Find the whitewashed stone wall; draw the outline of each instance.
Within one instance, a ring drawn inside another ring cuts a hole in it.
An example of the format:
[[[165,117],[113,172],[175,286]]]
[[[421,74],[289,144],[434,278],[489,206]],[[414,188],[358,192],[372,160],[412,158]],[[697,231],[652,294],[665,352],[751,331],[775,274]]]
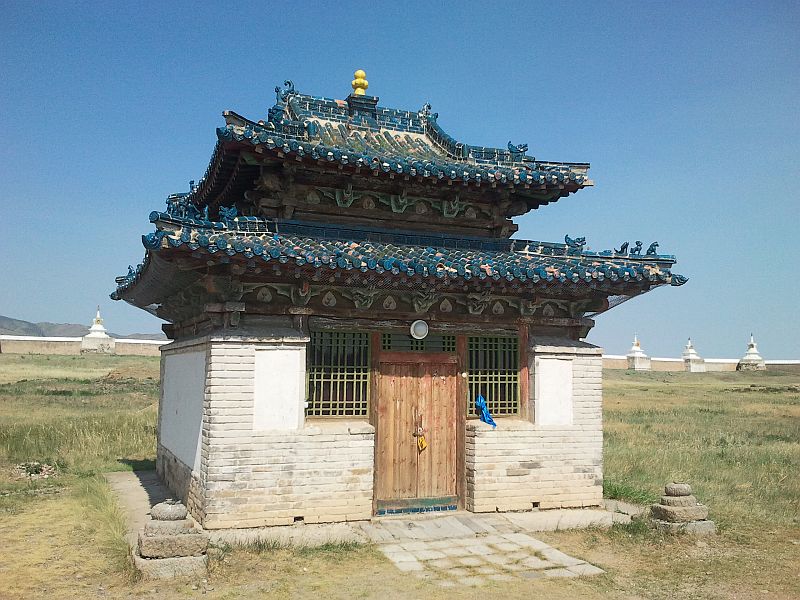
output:
[[[467,509],[476,512],[527,510],[535,508],[598,506],[602,500],[602,364],[601,349],[585,343],[555,338],[531,338],[529,350],[529,384],[532,420],[497,418],[497,429],[476,420],[468,420],[466,436]]]
[[[227,430],[215,432],[208,465],[204,528],[247,527],[290,524],[300,520],[307,523],[330,522],[369,519],[372,512],[374,438],[373,428],[367,423],[327,423],[320,427],[310,426],[295,432],[263,432],[251,435],[247,441]]]
[[[175,496],[184,502],[195,517],[200,520],[203,509],[202,470],[203,460],[203,409],[205,401],[205,383],[208,355],[208,344],[206,339],[170,344],[162,347],[161,370],[161,391],[159,407],[156,471]]]
[[[374,428],[366,422],[327,421],[315,423],[304,420],[305,384],[305,350],[308,338],[289,327],[270,326],[231,335],[208,336],[198,340],[171,345],[186,348],[202,344],[206,347],[206,369],[199,473],[190,472],[189,479],[172,452],[166,452],[170,439],[159,439],[160,473],[184,473],[171,476],[176,483],[183,477],[182,488],[190,499],[190,510],[205,528],[235,528],[290,524],[297,521],[309,523],[369,519],[372,512],[374,445]]]
[[[163,372],[159,418],[159,428],[161,435],[161,442],[176,458],[196,472],[200,467],[201,431],[203,419],[203,409],[207,356],[206,348],[201,345],[164,353],[163,362]]]

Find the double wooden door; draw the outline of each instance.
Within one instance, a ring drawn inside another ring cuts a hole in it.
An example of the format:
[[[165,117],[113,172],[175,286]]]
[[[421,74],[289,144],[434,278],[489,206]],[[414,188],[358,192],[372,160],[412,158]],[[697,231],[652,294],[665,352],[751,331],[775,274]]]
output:
[[[459,443],[458,426],[460,422],[457,399],[458,379],[458,361],[454,353],[384,352],[380,354],[376,404],[376,475],[375,496],[377,509],[428,507],[440,505],[454,505],[458,503],[458,487]]]

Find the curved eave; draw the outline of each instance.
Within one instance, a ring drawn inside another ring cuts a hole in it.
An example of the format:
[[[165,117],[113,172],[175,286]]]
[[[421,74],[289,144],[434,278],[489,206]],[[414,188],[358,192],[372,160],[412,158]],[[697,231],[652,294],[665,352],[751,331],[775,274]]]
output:
[[[594,184],[588,179],[579,184],[570,180],[568,174],[554,172],[546,176],[551,180],[543,183],[531,182],[526,172],[505,168],[490,168],[453,164],[440,165],[398,157],[375,155],[282,138],[274,135],[252,138],[232,133],[231,129],[221,128],[218,132],[219,138],[206,173],[199,185],[189,196],[189,201],[200,207],[230,205],[250,188],[259,173],[259,166],[245,159],[243,152],[253,152],[279,160],[290,160],[314,167],[352,173],[365,170],[386,178],[412,177],[431,185],[447,185],[460,184],[511,188],[514,194],[528,202],[530,210],[551,203]]]
[[[241,197],[243,193],[252,187],[252,183],[259,176],[259,166],[250,164],[243,159],[240,151],[246,146],[237,142],[230,142],[218,141],[216,145],[206,172],[199,184],[188,196],[189,201],[199,207],[210,205],[230,205]]]
[[[202,276],[197,272],[182,270],[176,264],[161,257],[159,251],[148,250],[144,261],[134,273],[126,277],[118,278],[119,285],[110,297],[115,300],[122,300],[140,308],[153,312],[156,307],[167,298],[187,288]]]
[[[407,245],[343,239],[322,239],[308,235],[277,234],[269,231],[245,232],[228,228],[236,223],[193,222],[189,224],[162,213],[154,213],[152,217],[159,230],[155,233],[144,236],[143,240],[152,257],[148,266],[135,281],[123,283],[116,295],[139,306],[150,304],[169,295],[199,277],[196,273],[167,268],[157,255],[162,252],[189,251],[195,256],[219,256],[227,262],[233,257],[265,263],[287,264],[314,269],[373,271],[378,274],[406,278],[417,276],[456,281],[502,281],[548,285],[609,283],[648,289],[660,285],[681,285],[686,279],[669,271],[675,259],[669,256],[632,257],[585,253],[570,254],[563,245],[530,242],[521,250],[500,251]],[[139,279],[151,282],[144,291],[133,294],[128,290],[139,289]],[[252,217],[242,222],[252,224]]]
[[[593,184],[584,173],[589,167],[583,164],[539,162],[537,167],[530,167],[478,164],[467,162],[452,162],[445,157],[434,159],[420,158],[412,154],[400,155],[372,150],[366,152],[348,147],[329,146],[321,142],[303,140],[268,130],[256,124],[249,123],[244,126],[229,125],[216,129],[219,141],[236,141],[265,150],[274,150],[286,156],[308,157],[314,160],[369,169],[378,172],[399,174],[436,181],[457,181],[463,183],[490,183],[508,186],[571,186],[576,190]]]

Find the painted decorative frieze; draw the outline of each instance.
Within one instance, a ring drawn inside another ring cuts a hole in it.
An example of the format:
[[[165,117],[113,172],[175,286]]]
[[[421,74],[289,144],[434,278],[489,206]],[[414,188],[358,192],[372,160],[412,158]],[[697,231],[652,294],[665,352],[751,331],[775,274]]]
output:
[[[315,187],[304,191],[301,187],[296,194],[298,200],[310,206],[316,206],[324,203],[342,208],[354,207],[369,210],[382,208],[395,214],[403,214],[411,212],[418,215],[423,215],[433,212],[446,219],[465,218],[470,220],[493,217],[489,207],[474,205],[463,200],[458,192],[449,197],[441,199],[411,195],[405,190],[399,193],[385,193],[372,190],[356,190],[352,184],[348,184],[345,188]],[[272,178],[278,179],[276,175],[262,175],[257,189],[273,194],[281,194],[282,188]]]
[[[252,288],[242,297],[245,302],[257,305],[269,305],[279,313],[282,307],[293,307],[324,308],[335,313],[339,311],[371,313],[376,306],[390,318],[393,314],[426,314],[486,316],[508,319],[523,317],[535,317],[580,319],[597,301],[590,299],[575,301],[541,298],[533,300],[497,295],[489,291],[478,293],[460,293],[438,292],[434,290],[414,291],[388,291],[375,286],[362,287],[317,285],[305,282],[300,284],[274,283],[252,287],[245,284],[244,288]]]

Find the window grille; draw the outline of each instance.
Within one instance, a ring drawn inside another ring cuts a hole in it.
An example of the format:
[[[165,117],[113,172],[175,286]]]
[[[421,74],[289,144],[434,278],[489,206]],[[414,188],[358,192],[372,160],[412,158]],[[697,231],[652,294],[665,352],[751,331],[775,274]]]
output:
[[[383,333],[381,337],[383,351],[415,351],[438,352],[456,352],[456,339],[454,335],[431,334],[420,340],[415,339],[408,334],[402,333]]]
[[[475,399],[479,393],[485,398],[489,412],[493,415],[514,415],[519,413],[519,343],[517,337],[468,337],[468,386],[469,390],[468,415],[475,415]]]
[[[307,380],[308,398],[307,416],[336,417],[368,416],[370,363],[370,339],[368,333],[334,331],[312,332],[309,350],[309,363]]]

